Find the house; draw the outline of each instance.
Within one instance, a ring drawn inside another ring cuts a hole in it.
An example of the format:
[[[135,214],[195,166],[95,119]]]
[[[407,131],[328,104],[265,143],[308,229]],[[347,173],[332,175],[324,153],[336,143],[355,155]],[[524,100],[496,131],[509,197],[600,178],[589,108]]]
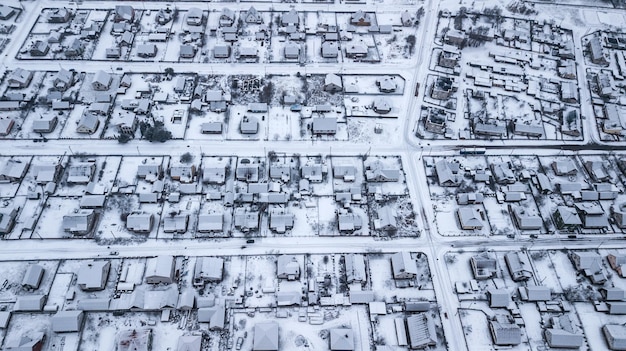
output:
[[[530,137],[541,138],[544,134],[544,130],[542,124],[533,124],[521,122],[514,122],[512,128],[514,134],[527,136]]]
[[[407,27],[409,27],[413,25],[413,21],[411,16],[408,11],[407,9],[406,11],[402,12],[401,16],[401,20],[402,26]]]
[[[76,283],[82,291],[96,291],[103,290],[106,286],[107,281],[111,265],[109,261],[90,261],[82,264],[78,270]]]
[[[298,59],[300,54],[300,47],[298,44],[292,43],[288,43],[285,45],[284,52],[284,57],[287,59]]]
[[[252,351],[278,351],[279,347],[279,341],[278,322],[270,322],[256,323],[254,327],[253,334],[253,342]]]
[[[0,4],[0,20],[8,20],[16,13],[16,9],[12,7],[2,4]]]
[[[175,260],[173,256],[169,255],[163,255],[147,259],[146,265],[145,282],[148,284],[170,284],[174,282]]]
[[[443,67],[453,69],[457,66],[459,61],[461,57],[460,53],[457,51],[449,51],[445,49],[439,53],[438,64]]]
[[[460,227],[464,230],[480,230],[484,227],[481,219],[483,215],[479,208],[469,207],[462,207],[457,210],[457,216],[459,221]]]
[[[150,58],[155,57],[157,53],[157,49],[156,44],[141,44],[137,45],[137,54],[139,57],[146,58]]]
[[[221,232],[223,229],[223,224],[224,220],[223,218],[223,214],[215,213],[210,214],[200,214],[198,217],[197,232]]]
[[[595,35],[592,35],[589,40],[588,44],[588,48],[592,63],[604,66],[608,66],[609,62],[606,57],[604,53],[603,47],[599,37]]]
[[[426,313],[417,313],[419,314],[414,314],[406,318],[406,329],[408,333],[408,342],[411,349],[422,349],[431,346],[435,346],[437,343],[437,335],[434,320]]]
[[[179,57],[182,59],[191,59],[195,57],[196,51],[196,47],[193,45],[185,44],[181,44],[183,45],[180,45],[179,53]]]
[[[106,48],[105,52],[106,58],[112,59],[120,58],[121,56],[121,48],[116,46],[117,47],[114,47]]]
[[[577,349],[581,347],[583,343],[583,333],[578,332],[571,319],[568,314],[557,317],[552,317],[550,320],[552,326],[544,330],[544,335],[549,346],[555,348],[564,348]]]
[[[113,17],[115,23],[122,22],[133,22],[135,18],[135,12],[133,7],[128,5],[117,5],[115,6],[114,19]]]
[[[611,268],[616,271],[616,272],[621,278],[625,278],[626,276],[626,255],[622,254],[612,254],[614,253],[607,255],[607,260]]]
[[[197,258],[194,270],[194,286],[201,286],[208,282],[219,282],[223,279],[224,263],[224,259],[217,257],[201,257]]]
[[[551,165],[552,169],[553,169],[555,174],[559,176],[575,176],[578,171],[576,166],[572,159],[562,160],[554,161]]]
[[[406,251],[402,251],[394,254],[391,257],[391,263],[393,274],[394,279],[414,279],[418,273],[416,261],[412,258],[410,253]]]
[[[65,91],[71,87],[74,82],[74,72],[64,69],[62,69],[57,72],[53,81],[53,85],[56,90],[61,91]]]
[[[163,229],[165,233],[186,233],[189,220],[189,214],[177,214],[173,216],[171,215],[164,218],[163,223]]]
[[[362,228],[362,218],[358,215],[354,213],[342,213],[344,214],[338,213],[338,228],[340,232],[351,232]]]
[[[517,227],[521,230],[540,230],[543,226],[543,219],[538,215],[528,214],[524,208],[520,206],[510,206],[509,209],[513,216],[514,221]],[[519,194],[525,194],[523,193],[516,193]]]
[[[609,175],[605,167],[603,162],[599,161],[587,161],[583,164],[588,173],[592,177],[595,182],[602,182],[609,181]]]
[[[545,286],[527,286],[523,288],[526,299],[526,301],[533,302],[544,301],[548,301],[552,300],[551,289]]]
[[[6,136],[10,134],[15,122],[13,118],[3,118],[1,119],[0,120],[0,136]]]
[[[154,221],[154,216],[152,213],[138,212],[133,212],[127,216],[126,223],[126,228],[130,231],[138,233],[149,233],[152,229]]]
[[[68,170],[67,183],[85,184],[89,183],[92,179],[94,175],[96,170],[96,166],[95,162],[77,162],[69,166]]]
[[[9,159],[5,164],[0,173],[0,181],[4,181],[15,182],[21,180],[25,176],[29,166],[29,162],[24,161],[15,159]]]
[[[170,166],[170,176],[172,180],[178,181],[182,183],[191,183],[195,181],[196,174],[196,166],[193,164],[190,165],[186,164],[181,164],[177,165]]]
[[[291,213],[286,212],[284,209],[272,209],[270,212],[270,226],[269,224],[270,229],[278,233],[284,233],[289,229],[293,228],[294,224],[295,216]]]
[[[325,117],[317,117],[312,119],[312,133],[315,135],[322,135],[320,134],[332,135],[336,134],[337,130],[337,118]]]
[[[489,299],[489,306],[492,308],[507,308],[511,302],[511,297],[509,291],[506,289],[500,289],[491,288],[487,292]]]
[[[257,182],[259,179],[259,163],[252,163],[251,159],[244,158],[240,158],[237,165],[236,172],[236,179],[238,180],[252,182]]]
[[[352,329],[346,328],[330,328],[329,347],[330,351],[348,351],[355,350],[354,334]]]
[[[626,326],[622,325],[606,324],[602,327],[602,331],[610,350],[626,350]]]
[[[235,13],[234,11],[230,9],[225,7],[226,8],[223,8],[219,18],[219,26],[222,27],[229,27],[233,25],[235,21]]]
[[[200,351],[202,343],[202,335],[181,335],[178,339],[177,348],[176,346],[176,351]]]
[[[80,38],[74,38],[69,44],[69,45],[64,48],[64,53],[66,57],[75,57],[80,56],[83,54],[84,50],[84,45]]]
[[[604,210],[599,203],[595,202],[584,202],[580,203],[576,203],[575,206],[577,212],[582,222],[583,228],[590,229],[597,229],[606,228],[609,226],[609,222]]]
[[[521,253],[516,251],[505,254],[505,262],[512,279],[514,282],[526,281],[533,277],[532,268],[529,261],[528,262],[528,257]]]
[[[498,163],[490,165],[493,175],[497,183],[502,184],[511,184],[515,183],[516,179],[512,169],[510,167],[509,163]]]
[[[373,111],[379,114],[386,114],[390,112],[392,108],[390,103],[387,99],[383,98],[377,98],[373,103],[371,106]]]
[[[605,303],[608,307],[608,313],[614,315],[625,315],[626,313],[626,302],[618,301],[620,302],[613,301]]]
[[[46,302],[47,296],[42,294],[38,294],[34,295],[27,295],[17,296],[15,304],[12,311],[29,312],[38,312],[42,311],[44,306]]]
[[[326,41],[322,43],[321,50],[321,54],[323,58],[337,58],[339,54],[339,50],[337,44],[334,42],[330,41]]]
[[[277,278],[280,279],[295,280],[299,280],[301,272],[300,267],[300,263],[295,255],[280,255],[277,259]]]
[[[50,10],[47,14],[47,19],[48,23],[66,23],[69,21],[71,14],[70,10],[64,7],[62,8],[55,8]]]
[[[214,305],[216,306],[199,308],[198,311],[198,322],[203,323],[209,323],[208,330],[219,330],[224,329],[226,312],[224,305]]]
[[[84,194],[81,198],[79,207],[88,209],[103,208],[104,204],[106,200],[106,196],[105,195],[95,194]]]
[[[77,310],[66,310],[62,311],[58,311],[51,319],[52,329],[55,333],[76,332],[79,332],[82,328],[84,320],[84,315],[83,311]]]
[[[206,134],[222,134],[223,130],[223,126],[221,122],[207,122],[201,124],[201,133]]]
[[[606,283],[607,278],[602,268],[602,258],[599,254],[591,252],[571,252],[569,256],[576,270],[580,273],[589,278],[592,284],[596,284],[600,285]]]
[[[7,81],[10,88],[24,88],[28,87],[33,77],[34,73],[31,71],[25,70],[21,68],[17,68],[11,72],[8,77]]]
[[[497,315],[495,320],[489,321],[489,327],[493,341],[494,345],[517,345],[521,343],[521,339],[522,333],[520,328],[518,325],[511,323],[508,316],[503,316]]]
[[[11,232],[15,223],[18,213],[19,208],[11,208],[7,207],[7,208],[0,209],[0,234],[7,234]]]
[[[365,12],[361,10],[358,11],[353,13],[352,13],[350,17],[350,23],[351,25],[362,26],[370,26],[372,21],[371,20],[370,14]]]
[[[364,256],[361,254],[348,254],[344,256],[346,273],[347,283],[350,284],[357,282],[358,283],[363,283],[367,281],[367,277],[366,272]]]
[[[44,274],[44,269],[41,265],[37,264],[30,264],[27,269],[23,277],[21,286],[25,288],[34,290],[38,289]]]
[[[483,251],[483,253],[470,257],[470,263],[474,277],[475,279],[480,280],[490,279],[497,276],[498,268],[496,259],[492,257],[489,253]]]
[[[626,291],[623,289],[616,287],[606,287],[608,288],[602,288],[601,291],[605,301],[622,301],[626,300]]]
[[[151,183],[157,180],[162,177],[163,171],[162,164],[157,164],[143,163],[138,166],[137,173],[137,177]]]
[[[249,211],[242,208],[236,208],[234,215],[234,221],[235,227],[245,232],[259,228],[259,213],[255,211]]]
[[[444,187],[451,186],[456,186],[460,185],[461,181],[461,177],[458,173],[458,164],[449,162],[445,160],[439,160],[435,165],[435,170],[438,180],[439,185]]]
[[[200,8],[193,7],[188,10],[187,14],[186,23],[191,26],[198,26],[202,24],[204,20],[204,17],[203,12]]]
[[[553,214],[553,217],[556,225],[559,230],[574,231],[578,228],[582,226],[582,222],[578,214],[574,208],[566,206],[558,206],[556,210]]]
[[[300,173],[302,177],[310,182],[314,183],[318,183],[323,181],[324,174],[328,173],[325,165],[318,163],[314,163],[312,164],[308,163],[303,165],[302,165],[300,169]]]
[[[42,332],[24,332],[20,338],[11,340],[7,339],[4,346],[5,346],[4,350],[11,351],[42,351],[44,344],[46,335]]]
[[[258,133],[259,126],[259,122],[257,118],[253,116],[244,116],[241,121],[240,124],[240,132],[243,134],[254,134]]]
[[[378,210],[377,215],[378,219],[374,220],[374,226],[376,230],[392,231],[397,229],[397,215],[396,211],[389,206],[383,206]]]
[[[343,90],[343,88],[342,81],[340,76],[333,73],[330,73],[325,75],[323,90],[332,93],[339,92]]]
[[[293,26],[297,26],[299,23],[299,18],[298,14],[295,9],[291,9],[290,11],[282,14],[280,22],[282,27]]]
[[[259,24],[263,23],[263,19],[261,14],[252,6],[243,14],[243,20],[245,23],[254,24]]]
[[[105,91],[109,89],[113,79],[112,75],[104,71],[100,70],[96,72],[92,81],[92,88],[97,91]]]
[[[461,205],[478,204],[482,204],[484,200],[484,195],[481,193],[475,192],[477,193],[458,193],[456,197],[457,199],[457,204]]]
[[[338,164],[333,166],[333,178],[337,179],[341,179],[345,182],[352,182],[356,180],[357,168],[352,165],[344,165]]]
[[[400,177],[400,170],[394,167],[387,167],[381,162],[375,162],[366,167],[368,168],[365,173],[365,177],[368,182],[395,182],[399,181]]]
[[[89,233],[93,228],[96,221],[97,214],[94,210],[88,209],[82,209],[69,214],[63,216],[62,225],[64,231],[77,235],[83,235]]]
[[[214,58],[226,58],[230,57],[230,46],[228,45],[215,45],[213,49],[213,54]]]
[[[152,329],[126,329],[118,332],[115,338],[115,344],[111,347],[117,351],[150,351],[152,347],[153,333]]]
[[[438,76],[436,80],[432,85],[431,93],[431,97],[434,99],[443,100],[447,100],[452,94],[455,89],[453,86],[454,82],[452,78],[446,77]]]
[[[49,43],[53,42],[57,42],[61,40],[60,38],[61,34],[52,34],[48,41],[37,40],[31,44],[29,51],[30,55],[34,57],[39,57],[46,56],[50,49]],[[56,39],[57,35],[59,38],[58,40]]]
[[[350,43],[345,46],[345,53],[346,57],[351,58],[362,58],[367,56],[368,54],[368,48],[365,44]]]
[[[226,165],[205,165],[202,170],[203,182],[210,184],[224,184],[226,176]]]

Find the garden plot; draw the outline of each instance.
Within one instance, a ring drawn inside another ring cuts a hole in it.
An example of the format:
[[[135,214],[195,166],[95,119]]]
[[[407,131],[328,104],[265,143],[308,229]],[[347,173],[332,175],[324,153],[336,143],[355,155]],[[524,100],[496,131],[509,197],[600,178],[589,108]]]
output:
[[[391,255],[385,254],[367,254],[369,273],[368,281],[371,282],[371,290],[375,292],[377,299],[389,303],[401,301],[409,299],[415,299],[419,298],[431,301],[435,299],[434,289],[433,288],[426,256],[421,253],[411,254],[418,268],[418,273],[415,278],[397,280],[393,278],[393,272],[391,262]]]
[[[276,299],[274,292],[278,283],[276,267],[277,263],[277,256],[271,255],[263,256],[246,256],[246,269],[244,286],[245,296],[245,303],[246,307],[269,307],[275,305]]]
[[[195,228],[197,227],[197,220],[200,207],[201,195],[185,195],[180,197],[180,202],[176,203],[167,202],[163,206],[163,213],[161,223],[159,223],[159,229],[157,237],[163,239],[188,239],[194,237]],[[168,223],[167,228],[165,223],[171,221],[176,222],[175,229],[166,229],[171,227]],[[174,230],[174,232],[169,232],[170,230]]]

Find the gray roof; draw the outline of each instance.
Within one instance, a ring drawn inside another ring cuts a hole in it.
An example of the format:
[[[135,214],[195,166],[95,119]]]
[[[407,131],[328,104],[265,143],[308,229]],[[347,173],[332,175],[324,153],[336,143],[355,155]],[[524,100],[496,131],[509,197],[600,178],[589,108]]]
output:
[[[44,269],[41,265],[35,264],[30,264],[27,269],[25,274],[22,280],[22,286],[24,286],[33,289],[38,289],[44,273]]]
[[[176,351],[201,351],[202,336],[198,335],[181,335],[178,340]]]
[[[279,346],[278,327],[278,323],[274,322],[266,322],[262,323],[256,323],[254,327],[253,344],[252,351],[277,351]]]
[[[198,322],[205,323],[209,323],[209,329],[223,329],[225,322],[225,307],[220,305],[216,305],[216,306],[198,309]]]
[[[211,214],[203,214],[199,215],[198,220],[197,230],[201,232],[218,231],[223,231],[223,214],[215,213]]]
[[[173,279],[175,262],[174,257],[170,255],[162,255],[157,257],[148,259],[146,263],[146,271],[145,275],[146,283],[150,284],[159,283],[172,283]]]
[[[312,118],[312,130],[314,134],[335,134],[337,130],[337,118]]]
[[[40,311],[42,310],[46,300],[47,295],[25,295],[23,296],[18,296],[14,307],[14,311]]]
[[[287,279],[291,277],[298,279],[300,276],[300,263],[295,255],[280,255],[277,259],[277,278]]]
[[[77,332],[81,330],[84,317],[83,311],[79,310],[72,310],[70,311],[60,311],[55,314],[51,319],[52,325],[52,330],[57,333],[68,332]]]
[[[579,333],[572,333],[568,331],[561,329],[550,328],[545,330],[545,336],[549,346],[559,348],[578,348],[582,346],[583,340],[583,335]]]
[[[336,351],[335,350],[349,351],[355,349],[354,336],[352,329],[346,328],[334,328],[330,330],[330,350]]]
[[[411,349],[422,348],[429,345],[433,346],[437,343],[437,338],[435,326],[433,319],[427,313],[419,313],[406,318],[407,330],[408,332],[410,345]]]
[[[365,282],[367,279],[365,267],[365,262],[363,254],[346,254],[345,257],[345,264],[347,280],[348,283],[357,282]]]
[[[92,261],[90,262],[86,262],[82,264],[77,274],[77,284],[84,290],[101,290],[105,287],[110,267],[110,261]]]
[[[194,273],[194,279],[201,279],[204,281],[221,281],[223,277],[224,263],[224,259],[217,257],[198,257],[196,263]]]
[[[18,180],[24,177],[27,171],[30,162],[12,159],[9,159],[5,164],[0,173],[0,178],[3,178],[11,180]]]
[[[150,213],[132,213],[127,216],[126,227],[129,230],[136,232],[147,232],[151,231],[153,222],[154,215]]]
[[[416,261],[412,259],[410,252],[404,251],[400,252],[396,253],[391,256],[391,261],[394,279],[405,279],[414,277],[418,273]]]

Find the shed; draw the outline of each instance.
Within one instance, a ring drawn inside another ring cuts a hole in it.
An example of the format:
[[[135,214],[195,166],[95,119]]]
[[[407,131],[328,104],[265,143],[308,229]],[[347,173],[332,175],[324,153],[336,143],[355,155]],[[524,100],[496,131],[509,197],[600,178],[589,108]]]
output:
[[[44,274],[44,269],[41,265],[37,264],[30,264],[27,269],[22,281],[22,286],[26,288],[35,290],[38,289]]]

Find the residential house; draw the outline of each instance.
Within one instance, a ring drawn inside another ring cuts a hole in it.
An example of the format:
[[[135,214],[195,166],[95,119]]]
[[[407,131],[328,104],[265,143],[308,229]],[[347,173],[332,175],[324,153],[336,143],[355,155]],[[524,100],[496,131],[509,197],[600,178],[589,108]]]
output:
[[[367,281],[367,279],[364,256],[361,254],[346,254],[344,256],[346,273],[347,283],[350,284],[357,282],[358,283],[363,283]]]
[[[51,133],[56,127],[58,120],[57,116],[51,115],[45,115],[33,121],[33,132],[38,133]]]
[[[245,23],[254,24],[259,24],[263,23],[263,19],[261,13],[259,13],[252,5],[245,13],[243,16],[243,19]]]
[[[583,334],[577,330],[567,313],[563,315],[558,317],[553,317],[550,319],[551,327],[544,330],[544,335],[549,346],[553,348],[564,348],[577,349],[581,347],[583,343]]]
[[[259,122],[257,118],[253,116],[244,116],[241,121],[240,124],[240,132],[243,134],[254,134],[258,133],[259,127]]]
[[[216,257],[199,257],[196,261],[194,272],[194,286],[201,286],[208,282],[219,282],[223,279],[224,263],[224,259]]]
[[[514,134],[527,136],[529,137],[542,138],[544,134],[544,130],[542,124],[532,124],[523,122],[519,122],[515,121],[517,122],[512,122],[512,129]]]
[[[559,230],[574,231],[582,226],[582,222],[577,212],[574,208],[566,206],[558,206],[556,210],[553,214],[553,217],[556,225]]]
[[[29,264],[29,265],[23,277],[22,282],[22,287],[27,289],[34,290],[38,289],[44,274],[45,269],[41,265],[37,264]]]
[[[459,222],[461,228],[465,230],[481,230],[483,227],[482,217],[483,215],[479,208],[469,207],[462,207],[457,210],[457,215]]]
[[[350,43],[343,47],[345,48],[345,53],[346,57],[351,58],[363,58],[367,56],[368,54],[368,48],[365,44]]]
[[[187,15],[186,21],[187,25],[193,26],[197,26],[201,25],[204,21],[204,17],[203,12],[200,8],[193,7],[188,10]]]
[[[575,207],[582,222],[583,228],[590,229],[598,229],[607,228],[609,225],[608,219],[604,212],[604,210],[599,203],[595,202],[585,202],[581,203],[576,203]]]
[[[368,166],[365,172],[365,177],[368,182],[395,182],[399,181],[400,177],[400,170],[394,167],[387,167],[381,162],[374,162]]]
[[[256,230],[259,226],[259,213],[255,211],[249,211],[242,208],[236,208],[234,215],[234,224],[236,228],[244,232],[252,230]]]
[[[321,50],[321,54],[323,58],[337,58],[339,54],[339,50],[337,44],[334,42],[330,41],[326,41],[322,43]]]
[[[607,343],[610,350],[626,350],[626,326],[619,324],[606,324],[602,327],[602,331]]]
[[[48,23],[67,23],[71,17],[71,13],[69,9],[68,9],[64,7],[62,8],[55,8],[50,10],[47,14],[47,19]]]
[[[352,182],[356,180],[357,170],[356,166],[350,165],[344,165],[338,164],[333,166],[333,178],[337,179],[341,179],[345,182]]]
[[[244,158],[240,158],[237,165],[236,172],[236,179],[238,180],[252,182],[257,182],[259,179],[259,163],[252,163],[251,159]]]
[[[82,209],[63,216],[62,225],[64,231],[77,235],[81,235],[88,234],[93,228],[96,221],[97,214],[94,210],[88,209]]]
[[[128,5],[116,5],[115,7],[113,20],[117,23],[120,22],[133,22],[135,18],[135,11],[133,7]]]
[[[97,91],[105,91],[109,89],[113,79],[112,75],[104,71],[100,70],[96,72],[92,81],[92,88]]]
[[[593,284],[603,284],[607,279],[605,274],[602,268],[602,258],[599,254],[592,252],[574,251],[576,252],[571,252],[569,256],[576,270],[581,273],[585,276],[589,278]]]
[[[492,308],[506,308],[510,305],[511,301],[511,295],[506,288],[500,289],[490,288],[487,292],[489,299],[489,306]]]
[[[354,213],[338,213],[338,227],[340,232],[351,232],[362,228],[362,218],[358,215]]]
[[[92,179],[94,175],[96,170],[96,166],[95,162],[77,162],[69,166],[68,170],[67,183],[85,184],[89,183]]]
[[[16,9],[7,5],[1,4],[0,5],[0,20],[8,20],[16,13]]]
[[[483,253],[470,257],[470,263],[474,277],[475,279],[480,280],[490,279],[497,276],[498,269],[497,264],[497,260],[488,253],[483,251]]]
[[[3,118],[1,119],[0,120],[0,136],[6,136],[10,134],[13,127],[16,121],[12,118]]]
[[[133,212],[127,216],[126,223],[126,228],[131,231],[137,233],[149,233],[152,229],[154,222],[154,216],[152,213],[138,212]]]
[[[543,219],[539,215],[527,213],[525,208],[521,206],[509,206],[510,213],[512,213],[514,221],[518,229],[523,230],[540,230],[543,226]]]
[[[284,233],[288,230],[294,227],[294,223],[295,217],[292,213],[288,213],[285,209],[271,209],[270,212],[270,226],[269,224],[270,229],[278,233]]]
[[[512,323],[509,316],[497,315],[495,320],[489,321],[489,327],[493,341],[494,345],[517,345],[521,343],[521,339],[522,335],[521,328],[517,325]]]
[[[301,270],[299,261],[295,255],[280,255],[277,259],[277,279],[297,280],[301,279],[300,278]]]
[[[181,335],[178,339],[177,348],[176,346],[176,351],[200,351],[202,343],[202,335]]]
[[[484,195],[481,193],[475,192],[477,193],[458,193],[456,197],[457,197],[457,203],[460,205],[478,204],[482,204],[484,200]]]
[[[253,340],[252,351],[278,351],[279,347],[279,330],[278,323],[274,321],[269,322],[255,323],[253,331]]]
[[[34,72],[26,70],[18,67],[11,72],[8,77],[7,81],[10,88],[24,88],[28,87],[33,78]]]
[[[137,177],[151,183],[161,178],[163,174],[163,169],[161,164],[142,163],[138,166],[137,173]]]
[[[34,57],[40,57],[45,56],[49,53],[50,47],[49,42],[41,40],[36,40],[38,41],[33,42],[29,50],[30,55]],[[57,35],[52,35],[52,39],[53,38],[52,42],[57,41],[54,39]],[[59,37],[61,36],[59,33]]]
[[[340,351],[338,350],[346,351],[355,350],[355,338],[352,329],[348,328],[330,328],[329,345],[329,349],[332,351]]]
[[[505,262],[512,279],[514,282],[527,281],[533,277],[533,271],[527,256],[524,254],[516,251],[505,254]]]
[[[9,158],[0,172],[0,182],[8,181],[11,182],[16,182],[21,180],[25,176],[29,166],[29,162],[24,161],[16,159],[10,159]]]
[[[145,282],[148,284],[170,284],[174,282],[175,260],[173,256],[169,255],[163,255],[147,259],[146,265]]]
[[[534,286],[530,285],[519,289],[523,289],[523,295],[525,295],[525,300],[530,302],[549,301],[552,299],[551,288],[544,286]]]
[[[557,176],[574,176],[576,175],[578,171],[576,166],[573,161],[574,160],[568,159],[564,160],[562,160],[554,161],[551,165],[554,171]]]
[[[193,45],[186,44],[182,44],[181,46],[180,44],[179,54],[179,58],[184,59],[191,59],[195,57],[196,51],[196,47]]]
[[[13,311],[24,312],[41,312],[46,302],[47,296],[42,294],[37,294],[35,295],[27,295],[17,296],[14,307],[13,306]]]
[[[201,133],[206,134],[222,134],[223,130],[223,126],[221,122],[207,122],[201,124]]]
[[[226,8],[223,8],[219,18],[219,26],[222,27],[229,27],[233,25],[235,21],[235,13],[234,11],[230,9],[225,7]]]
[[[461,177],[458,173],[458,164],[449,162],[445,160],[439,160],[435,165],[435,170],[438,180],[439,185],[444,187],[451,186],[456,186],[460,185],[461,181]]]
[[[626,255],[622,254],[616,254],[612,253],[608,255],[607,256],[607,260],[611,268],[616,271],[616,272],[621,278],[625,278],[626,276]]]
[[[323,181],[324,174],[328,173],[327,172],[327,167],[320,163],[309,163],[302,165],[300,169],[300,173],[302,177],[310,182],[314,183],[318,183]]]
[[[414,279],[418,273],[416,261],[412,258],[410,252],[405,251],[401,251],[396,253],[391,256],[391,263],[393,274],[394,279]]]
[[[6,234],[10,233],[14,226],[18,213],[19,208],[13,208],[8,207],[0,209],[0,234]]]
[[[137,54],[139,57],[146,58],[151,58],[156,56],[157,52],[157,48],[155,44],[141,44],[137,45]]]
[[[599,161],[587,161],[583,164],[588,173],[592,178],[596,182],[604,182],[609,180],[609,175],[605,167],[603,162]]]
[[[198,217],[197,232],[219,232],[223,231],[224,219],[223,214],[219,213],[212,213],[208,214],[200,214]]]
[[[85,314],[80,310],[65,310],[59,311],[51,318],[52,329],[55,333],[76,332],[81,331],[83,325]]]
[[[23,332],[20,338],[14,339],[8,339],[5,343],[5,350],[10,351],[42,351],[44,344],[46,335],[42,332],[36,332]]]
[[[373,23],[372,22],[370,14],[361,10],[359,10],[351,14],[350,19],[350,23],[351,25],[362,26],[369,26]]]
[[[195,164],[180,164],[178,165],[174,165],[170,167],[170,176],[172,180],[178,181],[182,183],[193,183],[196,179],[197,172]]]
[[[214,58],[226,58],[230,57],[230,45],[215,45],[213,49],[213,54]]]
[[[214,305],[216,306],[199,308],[198,311],[198,322],[203,323],[209,323],[208,330],[219,330],[224,329],[225,323],[226,311],[224,305]]]
[[[374,220],[374,228],[377,230],[391,231],[397,229],[397,215],[396,211],[389,206],[383,206],[378,210],[377,215],[378,219]]]
[[[295,9],[291,9],[290,11],[282,14],[281,16],[281,20],[280,22],[282,27],[293,26],[297,26],[299,23],[299,18],[298,14]]]
[[[592,63],[599,65],[606,66],[610,65],[608,61],[604,52],[602,44],[599,37],[595,35],[592,35],[589,40],[588,44],[588,48]]]
[[[53,85],[56,90],[61,91],[65,91],[71,87],[74,82],[74,72],[64,69],[62,69],[57,72],[53,81]]]
[[[328,92],[333,93],[342,91],[343,89],[342,81],[340,76],[333,73],[328,73],[325,77],[323,89]]]
[[[315,135],[321,135],[323,134],[328,135],[332,135],[336,134],[337,130],[337,118],[325,117],[319,118],[321,117],[317,117],[312,119],[312,133]]]
[[[425,313],[419,313],[417,314],[413,314],[406,318],[406,329],[408,333],[408,341],[410,349],[423,349],[430,346],[434,347],[437,343],[437,336],[435,322],[429,314]]]
[[[84,51],[84,45],[82,39],[78,38],[74,38],[69,44],[69,45],[64,48],[64,52],[65,56],[69,58],[73,57],[77,57],[82,55]]]
[[[83,263],[82,263],[77,274],[77,280],[76,282],[80,289],[84,291],[96,291],[103,290],[106,286],[107,281],[111,265],[109,261],[92,261]]]
[[[163,223],[163,229],[165,233],[185,233],[187,230],[189,219],[189,214],[176,214],[172,216],[171,215],[164,218]]]

